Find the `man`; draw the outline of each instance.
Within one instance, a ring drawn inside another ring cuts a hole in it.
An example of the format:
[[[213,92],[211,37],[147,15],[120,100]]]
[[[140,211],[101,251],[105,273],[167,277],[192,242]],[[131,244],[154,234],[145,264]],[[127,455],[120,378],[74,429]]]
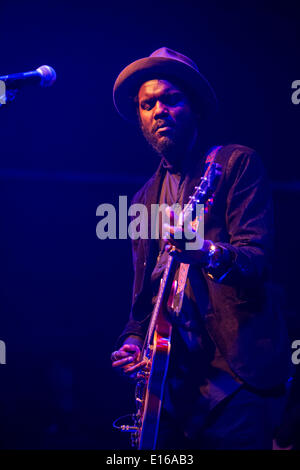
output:
[[[215,161],[221,165],[221,175],[215,190],[213,204],[207,207],[204,222],[204,237],[197,250],[186,250],[184,233],[181,240],[175,233],[183,230],[170,223],[159,227],[160,240],[133,240],[133,260],[135,272],[132,307],[129,321],[118,341],[118,349],[112,353],[112,366],[131,376],[144,365],[141,361],[141,350],[161,277],[169,254],[179,262],[190,264],[180,315],[171,317],[172,329],[171,357],[165,387],[157,448],[254,449],[272,449],[272,436],[284,394],[284,384],[287,377],[287,338],[284,324],[268,290],[268,282],[272,249],[272,204],[263,166],[258,156],[252,149],[239,145],[227,145],[215,150]],[[144,203],[150,212],[151,204],[185,204],[204,172],[206,157],[201,149],[204,122],[215,112],[217,103],[213,89],[191,60],[178,52],[163,47],[145,58],[133,62],[120,73],[114,85],[114,104],[124,118],[137,121],[147,141],[162,159],[155,174],[136,195],[133,202]],[[167,214],[177,221],[177,215],[169,210]]]

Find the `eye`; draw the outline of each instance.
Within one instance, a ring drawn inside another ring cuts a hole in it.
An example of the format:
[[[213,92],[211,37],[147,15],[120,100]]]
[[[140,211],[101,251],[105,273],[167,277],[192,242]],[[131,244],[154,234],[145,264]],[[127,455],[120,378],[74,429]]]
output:
[[[155,100],[151,99],[147,100],[145,100],[141,102],[141,108],[144,110],[149,110],[154,106]]]
[[[171,106],[175,106],[179,104],[183,99],[183,95],[180,93],[173,93],[165,96],[164,102],[169,105]]]

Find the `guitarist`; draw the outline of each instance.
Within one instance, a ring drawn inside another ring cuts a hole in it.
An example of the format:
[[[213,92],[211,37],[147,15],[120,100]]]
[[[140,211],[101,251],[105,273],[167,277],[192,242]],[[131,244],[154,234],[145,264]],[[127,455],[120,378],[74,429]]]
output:
[[[111,357],[113,367],[132,377],[145,365],[141,360],[141,351],[159,284],[169,252],[180,263],[190,264],[180,314],[169,316],[172,327],[171,355],[165,387],[158,438],[157,448],[250,449],[271,449],[274,430],[283,406],[288,368],[288,349],[285,325],[269,291],[270,264],[272,257],[272,205],[269,188],[262,163],[256,152],[245,146],[231,144],[221,147],[214,160],[221,165],[222,171],[215,191],[212,205],[207,205],[204,224],[204,237],[198,250],[187,250],[183,233],[181,240],[173,235],[182,228],[176,227],[176,213],[168,210],[172,223],[159,226],[160,239],[133,240],[133,260],[135,272],[132,307],[129,320]],[[157,171],[136,195],[133,202],[145,204],[150,214],[151,204],[185,204],[204,173],[205,159],[201,145],[204,139],[204,126],[216,111],[217,101],[213,89],[192,60],[176,51],[163,47],[129,65],[119,75],[114,86],[114,103],[121,116],[138,124],[146,140],[161,158]]]

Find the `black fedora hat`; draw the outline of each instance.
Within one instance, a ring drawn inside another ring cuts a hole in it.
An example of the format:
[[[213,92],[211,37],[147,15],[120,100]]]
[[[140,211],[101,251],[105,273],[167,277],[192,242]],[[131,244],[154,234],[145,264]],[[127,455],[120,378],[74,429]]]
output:
[[[215,93],[213,89],[207,80],[200,72],[195,63],[189,58],[178,52],[168,48],[162,47],[151,54],[147,57],[134,61],[122,70],[115,82],[113,90],[113,98],[115,107],[121,116],[126,120],[135,121],[137,117],[136,106],[134,99],[137,94],[140,87],[144,82],[153,79],[167,79],[179,86],[187,93],[195,106],[199,106],[200,113],[205,118],[214,114],[217,108],[217,101]]]

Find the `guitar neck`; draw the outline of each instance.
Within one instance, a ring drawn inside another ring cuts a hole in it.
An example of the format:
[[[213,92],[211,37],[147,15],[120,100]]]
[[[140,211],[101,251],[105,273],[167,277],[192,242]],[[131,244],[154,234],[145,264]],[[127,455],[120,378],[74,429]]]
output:
[[[169,291],[172,276],[176,263],[172,256],[168,255],[167,263],[162,277],[160,283],[160,285],[155,304],[152,314],[147,334],[144,345],[143,351],[146,352],[148,348],[152,341],[154,332],[156,325],[159,312],[161,308],[162,308],[166,298],[166,291]]]
[[[186,217],[191,216],[195,208],[198,203],[204,203],[208,198],[212,192],[212,182],[215,178],[215,174],[216,164],[214,163],[214,159],[211,159],[205,172],[203,177],[202,177],[199,185],[194,188],[195,190],[193,195],[189,197],[189,202],[184,207],[179,216],[178,222],[178,226],[183,227]],[[147,352],[148,348],[151,344],[160,309],[165,306],[163,305],[166,301],[167,294],[169,291],[171,275],[174,274],[174,266],[177,265],[172,256],[168,255],[168,259],[160,285],[157,297],[146,336],[143,349],[143,357]]]

